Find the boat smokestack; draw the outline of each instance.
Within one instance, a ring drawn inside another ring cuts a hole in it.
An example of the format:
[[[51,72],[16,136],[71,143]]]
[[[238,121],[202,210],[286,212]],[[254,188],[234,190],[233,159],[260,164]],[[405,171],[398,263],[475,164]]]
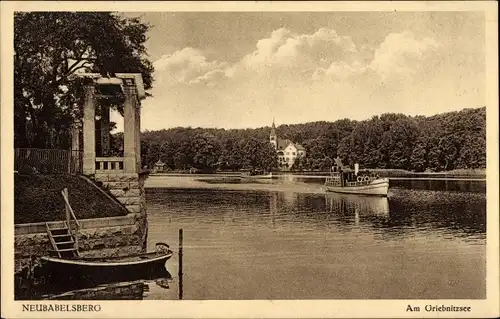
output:
[[[359,165],[360,164],[356,163],[354,164],[355,174],[356,175],[357,175],[359,170]]]

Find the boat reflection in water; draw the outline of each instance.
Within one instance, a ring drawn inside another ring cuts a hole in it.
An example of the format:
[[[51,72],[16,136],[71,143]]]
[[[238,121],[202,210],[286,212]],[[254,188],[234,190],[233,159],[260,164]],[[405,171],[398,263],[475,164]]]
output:
[[[93,283],[81,281],[77,286],[74,282],[67,285],[60,284],[56,285],[51,281],[49,289],[46,284],[44,289],[39,289],[38,294],[40,297],[33,299],[49,300],[140,300],[144,299],[145,293],[149,292],[149,287],[152,283],[164,289],[170,289],[169,283],[172,281],[173,277],[167,270],[156,273],[155,275],[149,274],[146,276],[138,276],[143,278],[139,280],[116,282],[111,282],[95,285]],[[30,299],[34,298],[32,294]]]
[[[51,295],[46,295],[42,296],[41,300],[142,300],[145,292],[149,291],[149,285],[141,281],[136,282],[131,282],[117,283],[99,286],[98,287],[69,291],[64,293]]]
[[[92,299],[97,300],[142,299],[142,293],[147,286],[144,282],[153,282],[165,289],[170,288],[168,283],[173,277],[166,268],[165,261],[153,265],[138,267],[112,267],[113,263],[110,263],[108,269],[103,269],[102,262],[97,264],[96,269],[82,269],[81,263],[88,262],[85,258],[75,260],[62,260],[66,263],[47,262],[36,268],[32,279],[16,287],[16,300],[57,299]],[[72,268],[60,267],[72,261],[77,265]],[[111,257],[107,258],[93,258],[92,260],[120,259]],[[169,251],[165,256],[169,258],[173,253]],[[163,255],[157,258],[164,258]]]
[[[385,197],[380,197],[357,195],[326,194],[325,197],[327,211],[336,213],[341,216],[354,216],[355,223],[357,226],[362,218],[373,219],[373,218],[385,220],[389,218],[389,200]]]

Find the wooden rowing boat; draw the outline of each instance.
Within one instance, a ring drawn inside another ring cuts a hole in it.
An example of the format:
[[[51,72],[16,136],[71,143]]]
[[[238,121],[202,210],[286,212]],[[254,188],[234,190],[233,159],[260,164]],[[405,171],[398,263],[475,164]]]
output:
[[[45,256],[41,258],[43,262],[43,266],[47,272],[50,279],[57,281],[66,281],[71,280],[92,282],[95,283],[127,279],[127,280],[152,278],[156,275],[162,275],[166,273],[165,263],[172,257],[173,253],[166,244],[158,243],[156,252],[131,255],[123,257],[107,257],[87,258],[83,257],[73,258],[62,258]]]

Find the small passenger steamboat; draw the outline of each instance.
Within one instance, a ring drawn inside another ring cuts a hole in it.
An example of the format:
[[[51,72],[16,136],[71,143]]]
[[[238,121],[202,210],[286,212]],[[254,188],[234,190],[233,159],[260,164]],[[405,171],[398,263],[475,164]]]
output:
[[[381,178],[376,174],[365,171],[360,173],[359,169],[359,165],[355,163],[355,169],[354,171],[347,167],[344,167],[340,159],[335,159],[335,163],[331,170],[330,176],[326,177],[325,186],[327,191],[342,193],[368,195],[387,196],[389,185],[389,178]]]

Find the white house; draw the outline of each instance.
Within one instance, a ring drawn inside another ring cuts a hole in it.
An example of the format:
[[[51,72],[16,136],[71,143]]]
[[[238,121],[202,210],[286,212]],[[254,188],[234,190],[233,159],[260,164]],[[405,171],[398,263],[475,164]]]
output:
[[[294,163],[298,157],[305,157],[306,152],[303,146],[288,139],[280,139],[277,137],[275,124],[273,119],[270,136],[270,142],[274,147],[277,150],[279,168],[280,167],[287,169],[291,168]]]

